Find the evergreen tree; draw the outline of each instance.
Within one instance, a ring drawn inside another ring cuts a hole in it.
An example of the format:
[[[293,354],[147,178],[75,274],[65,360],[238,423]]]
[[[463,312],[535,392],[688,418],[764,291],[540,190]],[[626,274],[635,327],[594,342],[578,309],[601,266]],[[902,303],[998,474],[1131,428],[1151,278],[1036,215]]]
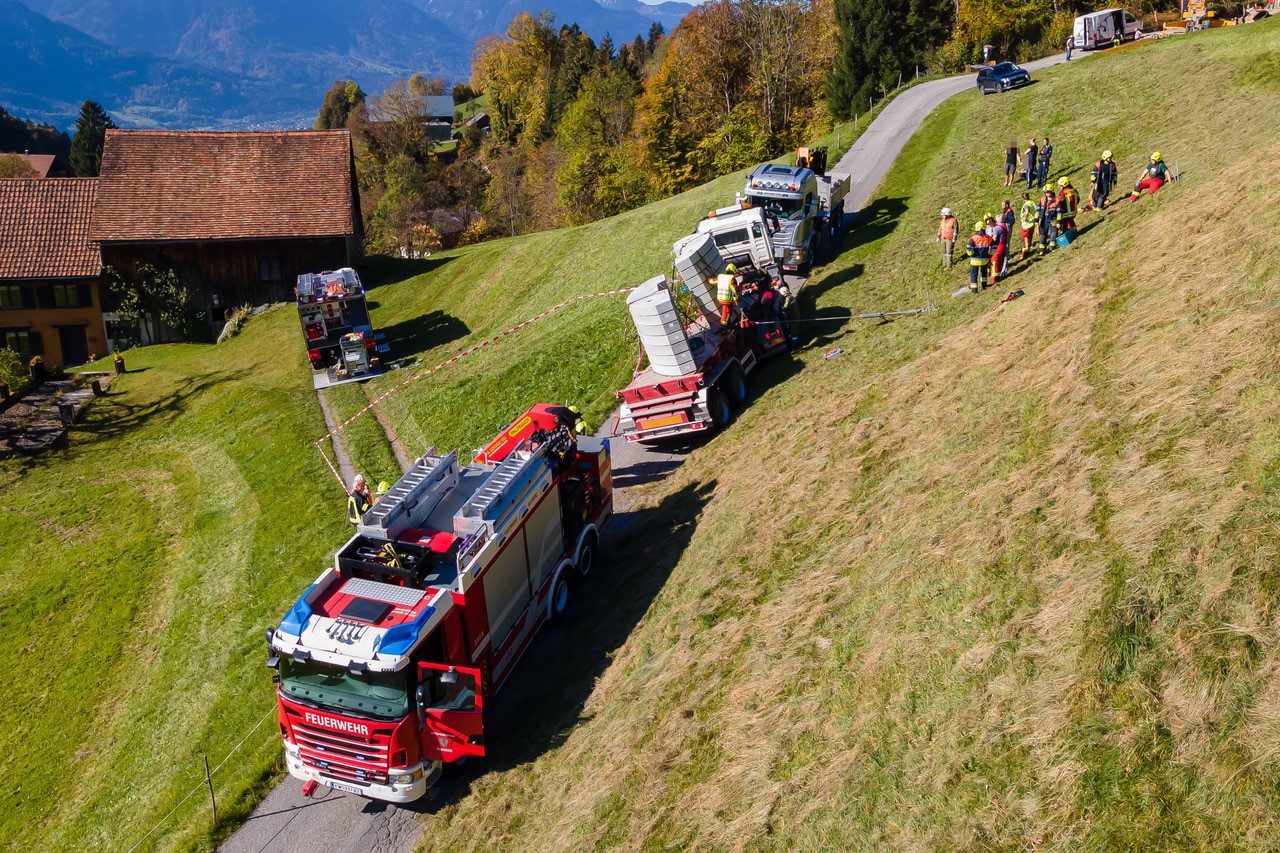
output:
[[[661,23],[655,21],[651,24],[646,41],[647,54],[652,55],[658,42],[665,33],[665,29]]]
[[[345,127],[349,116],[356,107],[366,102],[366,95],[354,81],[334,81],[326,93],[313,127],[318,130],[339,129]]]
[[[100,172],[105,133],[109,129],[115,129],[116,125],[100,103],[87,99],[83,103],[77,120],[70,153],[70,160],[76,175],[80,177],[96,177]]]
[[[909,76],[917,65],[923,64],[925,52],[945,39],[954,9],[951,0],[910,0],[906,3],[896,3],[889,0],[835,0],[836,56],[827,86],[827,99],[832,114],[839,119],[846,119],[866,109],[870,98],[896,86],[899,78]]]

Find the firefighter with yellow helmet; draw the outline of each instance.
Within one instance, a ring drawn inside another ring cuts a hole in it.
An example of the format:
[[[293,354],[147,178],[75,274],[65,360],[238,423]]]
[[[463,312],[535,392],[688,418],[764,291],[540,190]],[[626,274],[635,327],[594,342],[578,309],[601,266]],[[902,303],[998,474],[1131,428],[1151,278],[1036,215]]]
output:
[[[1154,195],[1169,179],[1168,169],[1163,160],[1161,152],[1154,151],[1130,197],[1130,201],[1136,201],[1144,189]]]
[[[730,262],[726,267],[724,272],[717,277],[717,300],[720,306],[721,313],[720,320],[722,328],[730,326],[738,304],[737,269],[736,264]]]

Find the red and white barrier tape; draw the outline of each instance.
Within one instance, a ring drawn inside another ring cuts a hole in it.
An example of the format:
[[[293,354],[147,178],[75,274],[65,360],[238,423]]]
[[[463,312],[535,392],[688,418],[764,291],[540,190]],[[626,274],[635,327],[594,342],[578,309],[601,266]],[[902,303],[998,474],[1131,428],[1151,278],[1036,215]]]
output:
[[[357,412],[324,435],[315,440],[315,445],[345,490],[346,487],[321,445],[325,441],[332,438],[357,419],[365,414],[404,386],[453,364],[506,337],[578,301],[601,297],[625,294],[634,291],[635,287],[629,287],[575,296],[549,308],[544,311],[445,360],[431,367],[421,371],[392,386]]]

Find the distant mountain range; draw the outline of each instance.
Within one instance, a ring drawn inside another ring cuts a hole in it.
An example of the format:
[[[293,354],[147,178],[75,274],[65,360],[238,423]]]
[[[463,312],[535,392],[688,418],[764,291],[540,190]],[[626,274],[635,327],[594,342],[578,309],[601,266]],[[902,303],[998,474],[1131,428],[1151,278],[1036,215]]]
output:
[[[647,33],[654,20],[670,31],[691,7],[674,1],[651,7],[635,0],[550,0],[533,8],[514,0],[25,0],[0,0],[0,49],[9,61],[0,64],[0,104],[19,116],[70,127],[84,98],[99,100],[124,127],[309,127],[332,80],[353,79],[373,95],[393,80],[417,72],[454,81],[467,79],[474,41],[502,30],[519,11],[550,8],[559,23],[576,23],[597,40],[609,33],[616,45]]]

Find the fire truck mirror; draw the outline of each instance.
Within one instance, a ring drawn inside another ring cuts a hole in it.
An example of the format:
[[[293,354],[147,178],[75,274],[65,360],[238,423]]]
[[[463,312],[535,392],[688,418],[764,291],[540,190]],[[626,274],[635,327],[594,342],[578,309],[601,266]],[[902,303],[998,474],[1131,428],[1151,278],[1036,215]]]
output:
[[[427,703],[427,684],[421,683],[417,686],[415,695],[416,701],[416,710],[418,721],[419,729],[425,729],[425,710]]]

